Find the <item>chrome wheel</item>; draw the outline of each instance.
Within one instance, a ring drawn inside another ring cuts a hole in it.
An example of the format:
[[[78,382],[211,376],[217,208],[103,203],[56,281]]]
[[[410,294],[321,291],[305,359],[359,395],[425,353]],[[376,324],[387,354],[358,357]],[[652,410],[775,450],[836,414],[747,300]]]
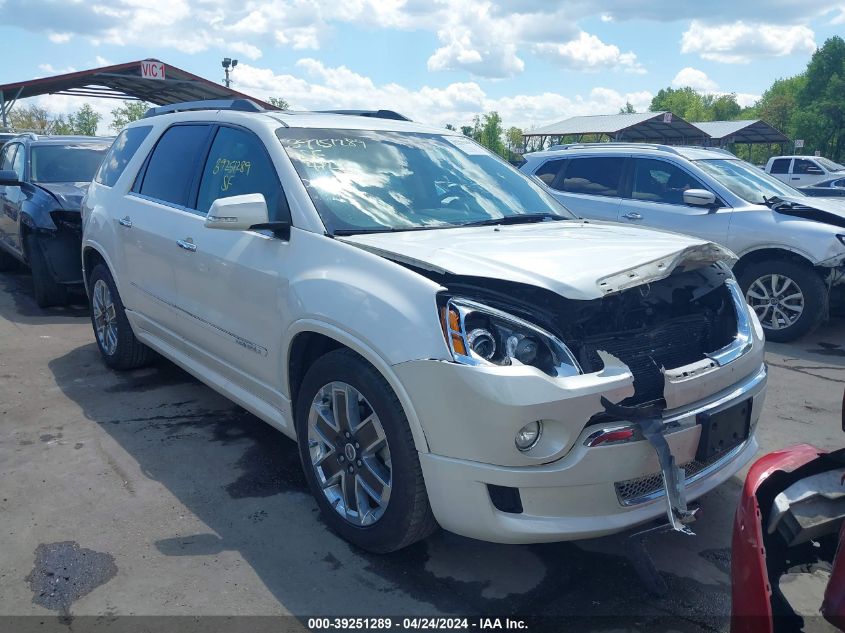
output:
[[[377,415],[365,397],[352,386],[343,382],[331,382],[320,389],[312,402],[308,418],[308,453],[319,484],[325,496],[336,512],[347,521],[357,526],[371,525],[382,517],[387,507],[391,493],[392,473],[390,453],[384,429]]]
[[[114,355],[118,342],[116,309],[108,285],[103,279],[98,279],[94,285],[92,302],[93,318],[96,335],[103,351],[109,356]]]
[[[804,294],[794,280],[786,276],[777,274],[771,274],[757,278],[749,287],[746,293],[746,300],[756,313],[764,328],[775,330],[783,329],[794,325],[804,312],[805,300]]]

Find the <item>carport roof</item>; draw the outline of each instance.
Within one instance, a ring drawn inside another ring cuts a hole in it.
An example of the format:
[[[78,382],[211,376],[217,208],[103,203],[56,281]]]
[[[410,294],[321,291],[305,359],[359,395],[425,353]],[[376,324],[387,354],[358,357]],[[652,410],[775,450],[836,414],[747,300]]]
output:
[[[50,94],[146,101],[158,105],[209,99],[250,99],[268,109],[278,109],[270,104],[245,94],[155,59],[147,59],[70,73],[0,85],[0,100],[8,106],[18,99]],[[163,79],[142,77],[142,62],[163,64],[165,71]]]
[[[574,117],[524,133],[524,137],[541,136],[560,136],[594,134],[606,134],[620,141],[661,141],[665,142],[680,141],[687,142],[704,137],[703,131],[671,112],[661,111],[659,112],[631,113],[608,115],[599,115]]]
[[[783,143],[789,141],[788,137],[765,121],[758,119],[752,120],[697,122],[692,124],[700,129],[713,140],[719,141],[723,143]]]

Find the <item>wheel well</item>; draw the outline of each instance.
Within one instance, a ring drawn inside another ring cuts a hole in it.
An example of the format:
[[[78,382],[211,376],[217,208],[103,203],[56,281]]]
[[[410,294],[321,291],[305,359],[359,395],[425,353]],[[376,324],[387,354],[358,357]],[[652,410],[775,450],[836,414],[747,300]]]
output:
[[[743,256],[739,260],[735,265],[733,269],[735,276],[739,277],[745,268],[752,264],[771,259],[780,260],[788,260],[800,265],[803,265],[811,269],[816,269],[811,261],[804,257],[796,253],[783,249],[771,248],[754,251]]]
[[[342,343],[325,335],[314,332],[303,332],[296,335],[291,343],[288,361],[288,378],[291,402],[294,407],[298,396],[298,392],[307,371],[318,358],[335,349],[346,348]]]
[[[84,250],[83,259],[86,278],[85,281],[87,282],[95,266],[100,263],[105,264],[105,261],[101,254],[94,248],[89,247]]]

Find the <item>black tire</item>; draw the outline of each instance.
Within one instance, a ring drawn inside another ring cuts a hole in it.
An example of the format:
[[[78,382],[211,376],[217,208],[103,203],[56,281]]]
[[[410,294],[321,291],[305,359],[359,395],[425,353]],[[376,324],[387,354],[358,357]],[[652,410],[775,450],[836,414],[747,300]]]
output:
[[[771,310],[764,314],[763,324],[767,340],[778,342],[786,342],[795,340],[810,333],[819,326],[827,314],[829,294],[823,279],[812,267],[790,260],[777,260],[771,259],[750,264],[741,270],[738,280],[743,292],[750,304],[755,305],[747,293],[754,282],[770,275],[777,275],[787,277],[800,289],[804,300],[803,311],[798,319],[791,325],[775,329],[771,325]]]
[[[351,350],[339,349],[328,353],[317,360],[307,372],[300,388],[296,404],[296,427],[300,456],[307,481],[326,523],[343,538],[361,548],[374,553],[387,553],[401,549],[427,537],[438,528],[429,504],[420,464],[407,418],[399,400],[382,375],[370,364]],[[312,403],[322,387],[333,382],[344,382],[356,389],[369,403],[381,423],[390,453],[392,483],[389,501],[380,518],[374,523],[364,526],[356,525],[340,515],[324,494],[311,460],[308,436],[308,418]]]
[[[0,248],[0,272],[11,271],[17,270],[19,268],[19,264],[18,260],[11,255]]]
[[[25,237],[26,251],[28,256],[32,277],[35,300],[39,307],[44,308],[54,306],[63,306],[68,304],[68,292],[67,287],[55,281],[50,270],[41,247],[38,242],[36,235],[30,233]]]
[[[136,339],[126,316],[125,310],[111,274],[107,267],[102,263],[95,266],[91,274],[88,285],[89,291],[89,305],[95,340],[106,365],[113,369],[122,370],[128,370],[137,368],[147,365],[154,357],[154,351]],[[97,333],[97,325],[94,312],[94,293],[98,281],[105,283],[108,288],[114,308],[114,312],[116,328],[116,345],[112,353],[105,348]]]

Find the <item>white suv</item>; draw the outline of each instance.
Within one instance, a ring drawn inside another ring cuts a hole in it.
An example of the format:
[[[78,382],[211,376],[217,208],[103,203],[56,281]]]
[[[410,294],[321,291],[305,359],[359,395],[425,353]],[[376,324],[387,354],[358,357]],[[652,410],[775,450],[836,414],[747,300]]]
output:
[[[629,143],[569,144],[527,155],[522,170],[542,181],[554,197],[580,217],[622,222],[691,235],[723,245],[740,257],[733,270],[746,298],[763,324],[768,340],[790,341],[810,332],[828,316],[830,303],[845,304],[845,199],[809,197],[722,150]]]
[[[665,514],[675,528],[685,530],[694,513],[686,504],[735,474],[757,451],[754,430],[763,405],[766,377],[761,326],[743,300],[728,267],[732,255],[713,243],[637,228],[578,221],[528,178],[464,136],[383,116],[263,111],[249,102],[183,104],[156,109],[120,133],[84,200],[83,264],[96,340],[106,364],[118,370],[139,367],[156,351],[297,441],[308,483],[327,522],[346,539],[372,551],[393,551],[426,536],[437,525],[474,538],[513,543],[574,539],[619,531]]]

